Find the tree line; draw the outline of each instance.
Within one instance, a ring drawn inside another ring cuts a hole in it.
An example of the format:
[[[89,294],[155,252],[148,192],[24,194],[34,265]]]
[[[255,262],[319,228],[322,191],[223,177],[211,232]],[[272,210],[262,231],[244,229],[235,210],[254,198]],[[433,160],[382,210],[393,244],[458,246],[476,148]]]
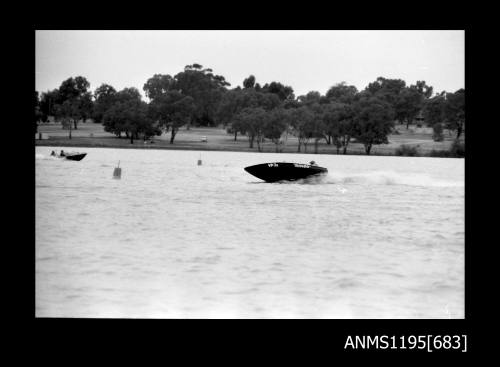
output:
[[[135,88],[125,88],[119,91],[108,84],[102,84],[93,93],[89,90],[90,84],[85,78],[80,76],[63,81],[59,88],[40,94],[35,91],[35,132],[38,121],[47,121],[48,116],[55,116],[69,132],[78,128],[79,121],[91,118],[97,123],[102,123],[105,130],[119,137],[129,138],[131,143],[136,139],[146,139],[170,131],[170,143],[174,143],[177,132],[182,126],[223,126],[237,141],[238,135],[247,137],[250,148],[262,149],[262,144],[266,139],[273,142],[278,153],[290,135],[298,137],[297,152],[305,151],[312,144],[317,153],[319,142],[323,140],[336,148],[337,153],[346,154],[350,142],[355,141],[363,144],[366,154],[370,154],[373,145],[388,144],[388,136],[398,124],[410,125],[424,120],[427,126],[433,127],[435,141],[443,140],[443,128],[455,131],[457,141],[465,130],[465,89],[460,89],[453,93],[444,92],[433,94],[433,87],[420,80],[413,85],[406,85],[405,80],[380,77],[359,92],[356,87],[343,82],[335,84],[323,95],[315,91],[296,97],[292,87],[275,81],[262,85],[258,83],[253,75],[243,80],[242,87],[231,88],[223,76],[215,74],[212,69],[194,63],[173,76],[166,74],[155,74],[144,83],[143,90],[150,103],[142,100],[141,93]]]

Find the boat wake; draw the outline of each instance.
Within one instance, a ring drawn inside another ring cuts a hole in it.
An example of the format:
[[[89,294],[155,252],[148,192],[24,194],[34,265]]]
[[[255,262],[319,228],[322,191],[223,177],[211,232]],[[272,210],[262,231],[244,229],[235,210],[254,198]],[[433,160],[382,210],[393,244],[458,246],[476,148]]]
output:
[[[341,185],[361,185],[365,184],[376,185],[399,185],[425,187],[464,187],[464,182],[443,180],[424,174],[403,174],[391,171],[379,171],[355,174],[339,172],[330,172],[327,174],[310,176],[306,178],[293,181],[279,181],[272,184],[282,184],[295,185],[299,184],[306,185],[326,185],[330,184]],[[254,182],[265,184],[267,182]]]
[[[49,156],[43,155],[45,154],[36,153],[35,156],[35,160],[60,160],[60,158],[58,157],[47,155]]]
[[[327,184],[333,184],[336,182],[329,182],[328,179],[328,175],[326,174],[316,174],[318,175],[313,175],[308,177],[292,181],[285,180],[276,182],[278,184],[296,184],[306,185]]]
[[[410,173],[406,174],[399,173],[392,171],[374,171],[376,172],[371,172],[355,174],[347,174],[340,172],[331,172],[325,178],[323,183],[344,184],[364,184],[387,185],[402,185],[428,187],[463,187],[465,182],[443,180],[424,174],[414,174]]]

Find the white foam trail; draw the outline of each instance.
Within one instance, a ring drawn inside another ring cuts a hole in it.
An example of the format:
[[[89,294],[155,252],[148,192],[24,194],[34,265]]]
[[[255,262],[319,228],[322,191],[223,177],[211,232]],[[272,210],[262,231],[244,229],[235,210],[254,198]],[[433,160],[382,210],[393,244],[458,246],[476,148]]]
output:
[[[38,160],[60,160],[61,158],[56,156],[46,155],[40,153],[36,153],[35,155],[35,159]]]
[[[365,183],[369,184],[390,185],[406,185],[413,186],[436,187],[463,187],[465,182],[453,181],[449,181],[435,178],[425,174],[416,174],[412,173],[404,174],[391,171],[373,171],[375,172],[359,173],[354,174],[339,172],[330,172],[324,183],[351,184],[361,184]]]
[[[296,180],[289,181],[287,180],[279,181],[276,183],[283,184],[304,184],[308,185],[321,184],[330,184],[334,182],[328,182],[328,179],[326,174],[317,174],[319,175],[315,175],[308,177]]]
[[[424,174],[409,173],[405,174],[392,171],[378,171],[362,173],[346,173],[337,171],[335,172],[330,172],[326,175],[315,175],[307,178],[294,181],[280,181],[279,184],[298,184],[315,185],[334,184],[338,185],[361,184],[390,185],[402,185],[428,187],[463,187],[465,182],[443,180]],[[346,188],[341,186],[338,191],[342,193],[348,192]]]

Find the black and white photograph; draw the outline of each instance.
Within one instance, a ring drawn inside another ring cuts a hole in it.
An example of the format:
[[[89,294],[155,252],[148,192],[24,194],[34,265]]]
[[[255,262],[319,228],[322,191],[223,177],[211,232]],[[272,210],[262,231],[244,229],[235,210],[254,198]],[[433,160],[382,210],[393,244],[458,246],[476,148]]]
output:
[[[33,131],[35,156],[35,318],[168,319],[465,319],[465,30],[65,30],[35,29],[35,98]]]

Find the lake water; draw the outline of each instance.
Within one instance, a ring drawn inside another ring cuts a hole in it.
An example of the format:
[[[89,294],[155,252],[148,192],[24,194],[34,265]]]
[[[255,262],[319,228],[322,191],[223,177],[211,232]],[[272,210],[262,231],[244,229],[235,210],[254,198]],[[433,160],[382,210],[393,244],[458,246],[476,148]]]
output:
[[[36,147],[36,317],[222,318],[464,318],[464,159],[220,152],[79,148],[89,154],[80,163],[49,157],[52,147]],[[289,183],[265,183],[243,171],[244,166],[266,162],[283,161],[306,163],[312,159],[330,171],[325,178]],[[118,160],[123,171],[121,180],[111,178]],[[74,148],[56,147],[70,152]],[[203,165],[196,165],[201,155]]]

